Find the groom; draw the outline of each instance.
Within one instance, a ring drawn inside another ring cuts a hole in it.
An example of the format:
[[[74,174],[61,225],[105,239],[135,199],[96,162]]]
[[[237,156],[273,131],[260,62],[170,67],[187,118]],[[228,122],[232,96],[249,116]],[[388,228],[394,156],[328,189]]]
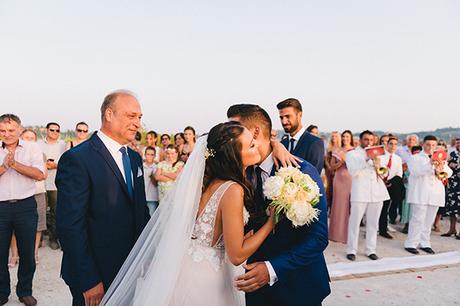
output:
[[[145,196],[142,161],[140,155],[126,146],[132,142],[139,127],[142,114],[139,103],[133,93],[126,91],[117,91],[107,95],[101,107],[102,127],[89,140],[62,155],[58,167],[56,182],[58,189],[57,214],[57,229],[63,252],[62,268],[61,273],[73,296],[73,305],[98,305],[138,238],[149,218]]]
[[[251,306],[271,306],[320,305],[325,297],[330,294],[329,284],[330,280],[323,253],[328,243],[326,199],[322,196],[316,207],[320,210],[319,220],[309,226],[294,228],[291,222],[284,217],[276,226],[273,234],[269,236],[257,252],[248,259],[246,274],[237,277],[236,283],[237,289],[246,292],[246,305]],[[227,112],[227,117],[232,120],[239,121],[252,132],[257,142],[262,162],[249,172],[256,173],[249,178],[255,186],[255,210],[252,214],[249,224],[250,229],[257,231],[265,221],[264,213],[269,203],[263,195],[262,188],[263,182],[275,172],[270,141],[270,134],[272,126],[270,118],[266,111],[256,105],[244,104],[230,106]],[[309,162],[301,161],[301,171],[311,176],[319,186],[322,194],[325,194],[321,179],[316,169]]]

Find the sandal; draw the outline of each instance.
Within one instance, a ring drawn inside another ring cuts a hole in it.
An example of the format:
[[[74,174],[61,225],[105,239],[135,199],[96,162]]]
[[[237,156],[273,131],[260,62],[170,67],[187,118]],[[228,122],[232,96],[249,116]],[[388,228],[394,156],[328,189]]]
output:
[[[455,236],[456,236],[456,232],[450,232],[450,231],[446,233],[439,235],[442,237],[449,237],[454,235]]]

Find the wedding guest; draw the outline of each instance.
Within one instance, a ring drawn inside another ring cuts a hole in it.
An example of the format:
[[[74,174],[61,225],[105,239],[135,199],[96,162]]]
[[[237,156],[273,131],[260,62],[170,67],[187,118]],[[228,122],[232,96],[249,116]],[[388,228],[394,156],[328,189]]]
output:
[[[160,204],[169,191],[173,186],[176,179],[180,174],[184,164],[182,161],[178,160],[178,152],[177,148],[173,145],[169,145],[166,150],[165,156],[165,160],[158,163],[156,171],[154,177],[156,181],[158,181],[159,200]]]
[[[194,148],[196,141],[196,134],[195,129],[189,126],[184,129],[184,143],[180,157],[181,160],[185,163],[188,159]]]
[[[44,166],[42,153],[37,143],[20,140],[21,120],[14,114],[5,114],[0,117],[0,137],[1,141],[0,158],[1,163],[0,168],[0,217],[0,305],[6,304],[11,293],[10,278],[8,267],[8,253],[13,231],[16,235],[20,259],[18,273],[18,282],[16,288],[16,292],[20,302],[28,306],[37,304],[37,300],[32,295],[32,284],[36,265],[34,255],[34,250],[37,227],[37,204],[34,197],[36,189],[35,181],[44,180]]]
[[[423,151],[413,156],[408,162],[410,177],[407,200],[410,204],[411,208],[411,212],[408,236],[404,244],[405,250],[413,254],[418,254],[418,247],[425,252],[431,254],[435,253],[431,247],[430,237],[431,231],[431,227],[435,219],[438,208],[445,205],[445,191],[444,186],[439,176],[440,172],[445,172],[449,178],[453,173],[445,161],[436,163],[431,160],[433,154],[437,146],[437,137],[428,134],[423,141]]]
[[[142,144],[141,145],[142,135],[138,130],[135,134],[135,136],[132,142],[127,145],[132,149],[132,150],[136,152],[142,157],[143,155],[144,148]]]
[[[177,149],[178,147],[179,155],[180,157],[183,150],[184,144],[185,144],[184,133],[180,132],[174,135],[174,144]]]
[[[406,144],[403,146],[398,147],[396,154],[401,157],[403,163],[403,167],[407,167],[407,163],[410,158],[411,158],[412,154],[411,150],[413,146],[419,145],[419,139],[417,135],[415,134],[411,134],[406,137]]]
[[[405,190],[403,180],[402,160],[399,156],[395,154],[398,144],[397,138],[393,137],[388,140],[386,147],[386,153],[384,159],[387,162],[383,166],[387,168],[388,174],[384,179],[390,198],[389,200],[384,201],[379,220],[379,235],[388,239],[393,239],[393,236],[388,233],[388,218],[390,215],[390,223],[394,224],[397,216],[397,209],[401,205],[405,195]]]
[[[346,155],[346,164],[352,178],[351,205],[347,242],[347,259],[354,261],[356,257],[358,246],[360,221],[366,213],[366,255],[372,260],[379,259],[376,253],[377,239],[377,230],[380,213],[384,202],[390,198],[383,180],[377,173],[378,163],[384,164],[384,160],[380,161],[379,157],[370,158],[365,149],[373,142],[374,136],[371,131],[365,130],[360,135],[360,146]]]
[[[386,148],[387,145],[390,137],[390,135],[386,134],[385,134],[380,137],[380,141],[379,144],[384,146]]]
[[[360,142],[359,138],[358,136],[354,136],[353,139],[353,147],[355,148],[359,146]]]
[[[143,164],[144,172],[145,191],[146,195],[147,205],[149,209],[149,214],[152,215],[158,206],[159,203],[157,182],[154,177],[155,173],[157,169],[157,165],[155,163],[156,149],[153,147],[147,147],[145,150],[145,160]]]
[[[36,238],[35,247],[35,260],[38,265],[38,249],[40,244],[42,231],[46,231],[46,189],[44,180],[39,181],[35,181],[36,185],[35,199],[37,203],[37,211],[38,217]],[[13,233],[11,244],[11,256],[8,265],[11,268],[15,267],[19,261],[19,256],[15,234]],[[37,136],[35,132],[31,129],[24,129],[21,134],[21,140],[35,142],[37,141]],[[43,154],[44,164],[44,177],[46,178],[47,173],[46,168],[46,159]]]
[[[67,150],[76,146],[87,140],[89,131],[89,125],[84,122],[78,122],[76,126],[75,131],[75,135],[76,135],[75,139],[74,139],[70,141],[66,144],[66,150]]]
[[[372,146],[376,146],[380,144],[380,137],[376,134],[374,134],[373,139]]]
[[[453,151],[457,151],[458,153],[457,145],[456,147],[457,139],[459,138],[453,137],[452,136],[450,144],[448,146],[448,152],[449,154],[453,152]]]
[[[35,244],[35,258],[37,264],[38,262],[38,249],[40,245],[43,232],[47,229],[46,224],[46,211],[47,207],[46,198],[46,191],[45,180],[35,181],[36,185],[35,198],[37,205],[38,220],[36,237]],[[21,138],[26,141],[37,142],[37,134],[31,129],[26,129],[21,133]],[[43,153],[44,171],[44,177],[46,178],[47,174],[46,165],[46,158]]]
[[[452,169],[453,173],[448,182],[447,194],[447,198],[445,210],[445,214],[450,217],[450,226],[449,231],[441,235],[441,236],[445,237],[456,236],[456,238],[460,240],[460,231],[457,235],[456,227],[457,217],[460,213],[460,138],[457,137],[455,147],[450,154],[448,162],[448,166]]]
[[[161,144],[160,157],[160,161],[162,161],[164,160],[166,155],[166,151],[168,147],[171,143],[171,136],[168,134],[162,134],[160,138]]]
[[[319,131],[318,126],[314,125],[309,125],[306,130],[308,132],[313,135],[318,137],[319,135]]]
[[[51,249],[55,250],[60,247],[58,241],[56,233],[56,213],[57,191],[55,180],[58,163],[61,156],[65,151],[65,143],[59,139],[60,137],[60,124],[53,122],[51,122],[46,125],[46,139],[38,141],[38,143],[47,160],[46,164],[48,172],[48,175],[45,182],[47,193],[47,203],[49,208],[47,218],[47,231],[49,238],[49,245]]]
[[[443,216],[445,213],[445,206],[441,207],[439,207],[436,216],[433,226],[433,231],[436,232],[440,232],[441,224],[441,220]],[[447,145],[445,141],[441,139],[442,140],[438,140],[438,145],[436,149],[437,150],[442,148],[446,151],[448,150]],[[448,179],[442,179],[442,180],[445,190],[447,196]]]
[[[292,154],[301,158],[311,163],[318,170],[318,174],[322,172],[324,165],[324,144],[321,139],[313,135],[304,128],[302,124],[302,105],[297,99],[289,98],[277,104],[277,107],[279,111],[279,116],[283,129],[288,134],[284,136],[281,142]]]
[[[334,192],[332,200],[333,201],[330,213],[329,232],[329,240],[346,244],[347,242],[348,225],[350,213],[350,199],[352,184],[352,179],[348,171],[346,164],[346,155],[353,150],[352,142],[353,136],[350,130],[346,130],[341,135],[341,141],[342,147],[333,153],[331,161],[331,168],[335,173],[333,181],[333,188]]]
[[[144,152],[143,156],[145,159],[145,150],[147,147],[151,147],[155,148],[156,153],[154,161],[157,163],[160,161],[160,157],[161,149],[158,145],[157,147],[157,140],[158,134],[154,131],[148,131],[146,135],[146,144],[143,154]]]
[[[327,201],[329,208],[332,203],[333,189],[333,179],[335,171],[331,169],[331,163],[333,151],[334,152],[341,148],[341,139],[339,133],[336,131],[332,132],[327,145],[326,149],[325,164],[326,184],[326,189]]]
[[[406,234],[408,233],[408,229],[410,216],[410,206],[408,202],[407,201],[407,197],[408,193],[407,193],[409,182],[410,176],[410,172],[408,168],[403,166],[403,178],[404,186],[406,191],[404,200],[403,200],[401,208],[401,214],[400,223],[404,225],[404,229],[403,227],[402,233]],[[423,149],[422,147],[417,145],[418,146],[413,146],[411,150],[412,155],[414,155],[420,153]]]

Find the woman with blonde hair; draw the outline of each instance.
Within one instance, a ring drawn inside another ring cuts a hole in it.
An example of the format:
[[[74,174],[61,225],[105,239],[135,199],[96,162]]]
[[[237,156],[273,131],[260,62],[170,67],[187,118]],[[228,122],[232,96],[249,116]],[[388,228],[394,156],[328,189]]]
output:
[[[334,130],[331,134],[329,138],[326,150],[325,162],[326,184],[326,189],[327,201],[329,208],[332,203],[333,191],[333,179],[335,170],[331,170],[331,164],[332,156],[333,152],[338,150],[341,146],[341,138],[338,132]]]

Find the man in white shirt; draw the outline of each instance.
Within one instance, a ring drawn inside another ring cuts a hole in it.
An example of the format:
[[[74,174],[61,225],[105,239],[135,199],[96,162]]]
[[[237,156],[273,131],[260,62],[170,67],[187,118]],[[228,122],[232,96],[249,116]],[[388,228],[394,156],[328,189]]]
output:
[[[47,193],[47,201],[49,209],[47,217],[47,230],[49,238],[49,244],[51,249],[55,250],[59,248],[56,232],[56,212],[57,190],[55,182],[57,167],[60,157],[65,151],[65,143],[59,139],[60,137],[60,124],[53,122],[49,122],[46,126],[46,139],[38,141],[38,145],[39,145],[46,158],[46,166],[48,171],[48,175],[45,182]]]
[[[445,161],[437,162],[432,162],[432,155],[435,151],[437,147],[437,137],[429,135],[424,138],[423,147],[423,151],[413,156],[408,162],[410,177],[408,188],[407,200],[411,208],[411,214],[409,222],[409,229],[408,236],[404,244],[406,251],[413,254],[418,254],[418,247],[425,252],[430,254],[434,254],[430,241],[431,227],[435,219],[438,208],[445,206],[445,189],[440,176],[441,173],[447,177],[452,176],[452,171]]]
[[[20,301],[26,305],[36,305],[37,301],[32,295],[32,283],[35,270],[35,238],[37,227],[37,204],[34,197],[36,186],[35,181],[44,180],[44,172],[43,157],[39,147],[36,143],[23,141],[19,139],[21,131],[21,121],[16,115],[10,114],[0,115],[0,137],[1,141],[0,154],[0,269],[0,305],[7,304],[10,293],[10,280],[8,268],[8,256],[10,243],[13,231],[16,236],[18,249],[20,256],[18,275],[18,283],[16,291]]]
[[[398,208],[401,205],[404,198],[404,184],[402,178],[403,175],[402,162],[401,158],[395,154],[397,148],[398,142],[397,138],[393,137],[390,137],[387,142],[386,147],[386,154],[382,158],[382,166],[384,166],[388,169],[388,173],[384,180],[391,199],[384,202],[380,216],[379,223],[379,235],[385,238],[392,239],[394,238],[388,233],[388,224],[389,210],[391,210],[390,217],[390,222],[393,223],[396,218]]]
[[[366,255],[372,260],[379,259],[376,253],[377,235],[377,228],[380,214],[383,205],[383,201],[390,199],[389,195],[382,177],[377,174],[376,169],[379,158],[370,159],[365,149],[373,142],[373,133],[367,130],[360,133],[360,145],[354,150],[349,152],[346,157],[346,164],[349,172],[352,178],[351,207],[348,229],[347,254],[347,260],[355,261],[358,247],[360,221],[366,212]],[[379,163],[384,166],[385,162],[383,158]]]
[[[157,208],[159,203],[159,196],[157,184],[156,180],[154,178],[155,173],[157,169],[157,165],[155,163],[156,150],[155,147],[148,146],[145,150],[145,160],[143,164],[144,174],[144,179],[146,198],[147,204],[149,211],[150,216],[152,216],[154,212]]]

